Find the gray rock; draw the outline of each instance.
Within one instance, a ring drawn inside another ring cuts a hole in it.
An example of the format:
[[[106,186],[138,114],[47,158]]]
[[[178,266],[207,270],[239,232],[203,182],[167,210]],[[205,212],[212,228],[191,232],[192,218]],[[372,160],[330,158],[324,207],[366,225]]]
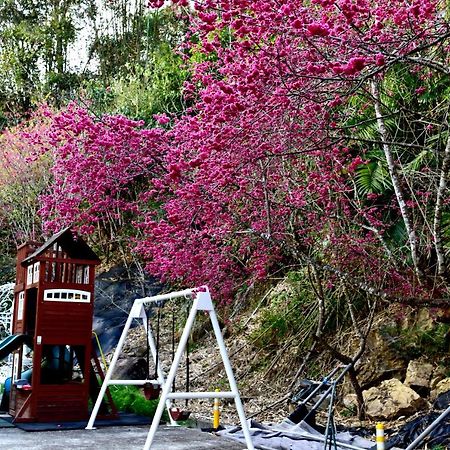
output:
[[[347,408],[351,409],[354,408],[356,409],[358,405],[357,396],[356,394],[348,394],[343,397],[343,405]]]
[[[439,381],[436,385],[435,389],[431,392],[430,398],[433,400],[437,398],[439,395],[447,392],[450,391],[450,378],[444,378],[443,380]]]
[[[104,352],[107,353],[116,346],[133,303],[135,299],[158,294],[161,291],[162,287],[155,279],[144,274],[134,266],[128,268],[117,266],[112,268],[108,271],[100,274],[96,277],[95,284],[94,321],[93,326],[94,330],[98,335]],[[132,326],[138,325],[137,321],[133,321]]]
[[[430,384],[432,375],[434,370],[433,365],[421,359],[416,360],[411,360],[408,365],[404,385],[410,387],[422,397],[427,397],[430,392]]]
[[[367,350],[362,358],[357,364],[356,368],[359,382],[364,390],[375,385],[385,380],[393,378],[403,379],[406,368],[406,364],[404,360],[391,349],[389,339],[378,330],[373,330],[370,334],[367,341]],[[347,391],[351,393],[351,388]]]
[[[147,375],[147,361],[143,358],[129,357],[129,358],[118,359],[114,372],[113,379],[128,380],[141,380],[146,379]]]

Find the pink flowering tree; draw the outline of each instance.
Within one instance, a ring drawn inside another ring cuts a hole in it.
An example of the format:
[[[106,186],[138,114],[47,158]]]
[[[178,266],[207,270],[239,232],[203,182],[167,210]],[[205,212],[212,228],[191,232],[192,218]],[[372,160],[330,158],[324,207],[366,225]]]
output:
[[[76,222],[84,232],[108,229],[107,238],[133,237],[151,272],[172,283],[209,284],[226,299],[243,284],[287,267],[308,264],[326,272],[330,287],[339,280],[384,297],[438,298],[448,290],[446,282],[449,222],[447,176],[450,164],[447,123],[448,39],[450,35],[445,4],[437,1],[354,0],[298,2],[284,1],[196,1],[191,12],[191,28],[181,49],[193,75],[183,88],[187,105],[191,105],[180,117],[157,116],[160,126],[149,130],[123,117],[105,117],[100,120],[75,107],[53,117],[50,138],[54,162],[52,188],[44,198],[42,211],[48,230]],[[187,8],[187,2],[174,1],[176,7]]]
[[[48,113],[51,124],[48,131],[48,146],[42,147],[42,151],[50,155],[53,162],[51,186],[41,198],[42,206],[40,212],[45,222],[45,231],[54,232],[67,225],[75,225],[81,233],[90,235],[94,242],[101,246],[106,253],[110,250],[128,252],[129,246],[125,243],[134,236],[133,225],[138,208],[137,202],[143,183],[147,183],[148,178],[159,172],[157,153],[158,143],[162,131],[158,129],[144,129],[142,122],[131,120],[121,116],[103,116],[100,120],[84,109],[71,105],[65,110],[54,114]]]
[[[52,161],[40,151],[45,144],[45,138],[48,128],[48,122],[44,114],[44,110],[40,109],[34,113],[27,122],[12,128],[4,130],[0,136],[0,223],[2,247],[2,254],[10,254],[15,252],[15,247],[26,240],[39,238],[42,232],[41,221],[38,213],[40,206],[40,196],[47,188],[50,182],[49,169]]]
[[[313,0],[306,2],[262,0],[200,0],[192,2],[174,0],[175,7],[191,8],[191,28],[181,49],[192,76],[183,88],[187,107],[182,115],[157,116],[158,127],[145,130],[141,123],[117,116],[95,117],[74,106],[52,117],[45,152],[54,158],[53,183],[43,198],[42,213],[48,230],[75,223],[82,231],[129,243],[144,259],[150,272],[170,284],[209,285],[220,299],[229,299],[245,284],[307,265],[315,284],[317,324],[314,344],[328,345],[320,339],[326,320],[335,318],[329,298],[336,293],[349,304],[348,311],[360,338],[360,350],[351,358],[337,354],[343,363],[356,360],[363,351],[368,332],[357,325],[353,300],[364,296],[424,305],[446,305],[450,232],[450,213],[447,181],[450,164],[448,112],[450,102],[448,58],[450,32],[446,2],[425,0]],[[361,404],[363,399],[354,372],[349,372]],[[162,7],[161,1],[150,1],[152,7]]]
[[[447,199],[448,154],[446,108],[437,106],[446,97],[432,86],[444,82],[448,76],[446,47],[450,31],[445,17],[446,5],[436,1],[338,1],[318,0],[306,3],[286,1],[204,1],[193,2],[191,36],[196,36],[185,46],[205,56],[193,66],[193,79],[184,87],[194,106],[181,117],[167,135],[164,178],[151,179],[149,194],[161,204],[161,209],[144,211],[143,231],[146,238],[139,246],[151,271],[167,279],[209,283],[229,294],[245,279],[264,277],[274,268],[288,264],[313,263],[327,270],[332,277],[351,281],[358,287],[387,296],[418,297],[440,296],[447,288],[443,277],[436,283],[435,273],[444,274],[447,268],[444,234]]]

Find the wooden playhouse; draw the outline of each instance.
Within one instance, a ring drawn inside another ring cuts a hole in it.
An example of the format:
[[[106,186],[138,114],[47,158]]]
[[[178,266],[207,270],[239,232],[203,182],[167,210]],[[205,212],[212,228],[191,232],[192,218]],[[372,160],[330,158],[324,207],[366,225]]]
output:
[[[31,242],[25,244],[18,248],[13,325],[13,335],[24,337],[23,342],[13,353],[13,364],[9,408],[9,412],[16,422],[34,421],[38,422],[83,420],[88,417],[89,393],[97,382],[95,373],[91,367],[92,347],[92,330],[95,266],[99,263],[99,259],[89,246],[70,229],[66,228],[41,245]]]

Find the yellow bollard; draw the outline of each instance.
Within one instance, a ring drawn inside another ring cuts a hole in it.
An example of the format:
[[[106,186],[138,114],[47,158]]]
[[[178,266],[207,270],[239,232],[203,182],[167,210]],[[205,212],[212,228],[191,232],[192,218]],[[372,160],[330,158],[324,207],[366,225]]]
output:
[[[376,424],[376,438],[377,450],[385,450],[385,441],[384,428],[384,424],[380,422]]]
[[[220,412],[219,407],[220,403],[219,398],[214,398],[213,415],[213,427],[214,429],[218,429],[220,424]],[[220,392],[220,390],[216,388],[216,392]]]

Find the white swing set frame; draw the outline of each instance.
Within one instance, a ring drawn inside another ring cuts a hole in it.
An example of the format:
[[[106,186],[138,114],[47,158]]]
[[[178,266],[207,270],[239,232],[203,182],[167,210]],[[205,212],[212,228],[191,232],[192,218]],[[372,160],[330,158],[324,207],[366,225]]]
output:
[[[160,384],[162,390],[157,408],[151,424],[143,450],[150,450],[164,409],[170,410],[173,400],[188,399],[234,399],[235,404],[248,450],[255,450],[252,443],[249,429],[238,389],[209,291],[206,285],[198,288],[184,290],[135,300],[131,309],[98,396],[86,428],[90,430],[95,429],[94,424],[107,388],[112,385],[130,385],[143,386],[148,383]],[[172,386],[180,361],[188,343],[189,336],[198,311],[204,311],[209,315],[229,384],[230,390],[221,392],[172,392]],[[166,380],[160,363],[152,331],[148,326],[147,316],[144,305],[182,297],[192,300],[192,306]],[[133,319],[142,319],[148,338],[148,343],[154,363],[157,368],[158,380],[125,380],[111,379],[118,359],[120,355]],[[172,426],[177,424],[168,413]]]

